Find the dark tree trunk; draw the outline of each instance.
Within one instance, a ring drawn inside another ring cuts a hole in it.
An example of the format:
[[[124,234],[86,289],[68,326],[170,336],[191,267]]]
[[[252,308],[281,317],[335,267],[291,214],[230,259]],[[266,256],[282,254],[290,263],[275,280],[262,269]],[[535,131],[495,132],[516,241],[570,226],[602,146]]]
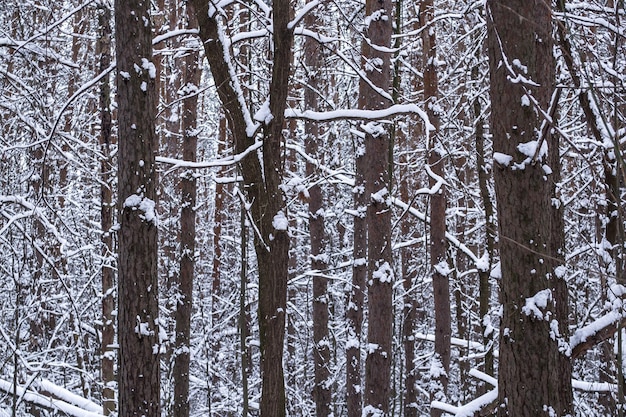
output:
[[[158,145],[154,124],[156,113],[155,67],[152,63],[152,39],[149,3],[143,0],[116,0],[115,5],[115,35],[116,39],[118,124],[119,146],[118,156],[119,240],[119,259],[118,263],[119,291],[118,337],[120,348],[119,375],[119,413],[120,417],[139,416],[160,416],[159,334],[158,311],[157,244],[157,221],[155,213],[156,192],[155,185],[156,175],[154,161]]]
[[[431,400],[445,401],[450,369],[451,310],[450,289],[446,254],[447,246],[445,237],[446,227],[446,210],[447,202],[446,191],[442,183],[439,190],[430,196],[430,249],[433,287],[435,318],[435,354],[431,368],[431,375],[430,394]],[[429,175],[429,186],[434,187],[437,183],[438,178],[444,178],[444,158],[445,154],[439,130],[439,114],[437,110],[438,90],[436,35],[434,24],[434,0],[425,0],[420,3],[420,24],[422,28],[429,27],[422,32],[424,76],[424,98],[426,109],[430,122],[434,128],[429,134],[427,163],[431,171]],[[441,410],[431,408],[431,416],[438,416],[442,414]]]
[[[178,278],[177,295],[177,306],[175,312],[175,342],[173,370],[174,395],[173,414],[178,417],[188,417],[190,411],[189,402],[190,342],[190,332],[195,260],[196,218],[195,210],[197,190],[196,185],[196,178],[190,169],[181,178],[180,268]],[[185,87],[185,95],[193,95],[182,100],[182,155],[184,161],[196,161],[197,153],[197,133],[196,126],[198,97],[194,94],[194,88],[199,88],[201,72],[198,64],[199,56],[198,52],[189,52],[184,60],[183,77],[182,83]],[[187,11],[190,27],[197,27],[193,9],[188,4]]]
[[[391,210],[389,200],[389,180],[390,166],[389,162],[390,142],[389,133],[384,125],[372,122],[363,130],[365,145],[363,175],[365,196],[364,201],[367,205],[366,217],[367,227],[367,246],[368,312],[368,348],[365,367],[365,387],[363,417],[388,413],[391,390],[390,382],[393,318],[392,292],[394,279],[392,265],[391,238]],[[392,31],[392,0],[377,1],[369,0],[366,3],[366,16],[370,19],[367,31],[367,41],[362,42],[362,55],[367,62],[363,62],[366,74],[372,84],[385,94],[389,93],[391,85],[391,54],[384,48],[390,48]],[[359,86],[359,108],[373,110],[385,108],[391,104],[389,96],[385,97],[375,90],[362,79]]]
[[[261,357],[262,391],[260,406],[260,417],[280,417],[286,415],[283,358],[290,236],[285,226],[287,214],[285,200],[280,187],[283,176],[283,142],[284,112],[288,93],[293,37],[292,30],[287,27],[293,13],[289,0],[275,0],[273,6],[273,62],[271,82],[269,88],[269,109],[273,118],[262,125],[263,143],[263,153],[260,161],[255,151],[241,160],[240,164],[247,198],[250,203],[250,214],[256,230],[254,242],[259,274],[259,322]],[[241,153],[256,142],[246,131],[246,117],[234,86],[238,81],[231,78],[230,63],[219,35],[217,17],[209,13],[208,3],[200,0],[192,0],[199,20],[200,37],[203,42],[205,51],[235,144],[235,153]]]
[[[329,297],[327,291],[328,281],[323,272],[328,267],[326,258],[327,242],[323,205],[323,193],[319,184],[315,183],[309,190],[309,222],[311,265],[312,271],[320,271],[318,275],[313,275],[313,322],[315,385],[313,393],[317,417],[326,417],[332,414],[331,404],[332,398],[330,375],[331,347],[329,336],[329,309],[328,305]],[[318,109],[318,92],[321,86],[320,79],[321,61],[323,57],[320,44],[311,38],[306,38],[304,46],[305,64],[308,70],[308,83],[304,91],[305,109]],[[305,122],[305,150],[308,155],[319,158],[320,129],[315,122]],[[321,23],[317,11],[311,11],[305,19],[305,26],[310,27],[318,27]],[[307,161],[306,168],[306,174],[309,178],[315,174],[315,165]]]
[[[554,282],[560,279],[551,260],[558,251],[562,239],[555,236],[554,221],[551,199],[553,178],[544,154],[535,150],[545,145],[552,161],[558,157],[558,145],[546,135],[549,129],[540,129],[543,119],[533,103],[534,99],[544,112],[549,108],[554,86],[554,67],[550,5],[542,1],[510,0],[503,2],[489,0],[487,13],[492,112],[491,116],[494,147],[495,178],[502,277],[501,296],[503,311],[501,326],[498,415],[533,416],[565,415],[572,412],[572,398],[569,359],[565,358],[564,331],[558,304],[567,301],[567,296]]]
[[[99,142],[102,159],[100,164],[101,184],[100,190],[101,198],[102,260],[102,323],[101,350],[102,357],[101,372],[103,386],[102,393],[103,414],[107,416],[116,410],[114,385],[115,381],[114,367],[115,359],[115,351],[113,347],[115,334],[114,317],[112,313],[115,309],[114,254],[112,231],[114,211],[112,193],[112,187],[113,167],[111,153],[111,146],[112,138],[111,131],[112,125],[110,103],[111,105],[111,94],[108,75],[101,80],[99,104],[100,108],[101,125]],[[100,73],[109,68],[111,59],[111,10],[104,4],[98,12],[99,32],[97,51],[100,60],[99,65]]]

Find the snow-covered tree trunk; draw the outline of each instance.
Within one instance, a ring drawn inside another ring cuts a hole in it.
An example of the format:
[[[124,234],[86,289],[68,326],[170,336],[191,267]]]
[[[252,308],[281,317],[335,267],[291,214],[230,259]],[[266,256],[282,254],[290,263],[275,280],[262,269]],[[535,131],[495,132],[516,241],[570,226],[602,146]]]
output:
[[[195,272],[196,230],[196,199],[197,193],[196,178],[193,171],[189,170],[181,176],[180,247],[180,266],[176,291],[175,330],[176,334],[173,355],[173,381],[174,385],[173,414],[177,417],[188,417],[190,412],[189,397],[190,359],[191,348],[190,344],[193,291]],[[195,51],[189,51],[183,61],[182,76],[183,93],[185,97],[182,102],[181,116],[182,144],[182,156],[185,161],[196,161],[198,133],[197,126],[198,100],[197,93],[201,79],[201,71],[199,67],[199,53]],[[188,5],[186,9],[189,28],[197,28],[194,10]]]

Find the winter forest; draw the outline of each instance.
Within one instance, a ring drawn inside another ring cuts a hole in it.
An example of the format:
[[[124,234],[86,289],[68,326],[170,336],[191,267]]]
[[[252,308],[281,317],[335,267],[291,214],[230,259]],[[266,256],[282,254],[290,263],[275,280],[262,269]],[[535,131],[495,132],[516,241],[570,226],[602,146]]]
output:
[[[145,417],[234,416],[401,417],[434,416],[624,416],[626,412],[626,256],[625,237],[626,159],[626,8],[621,0],[4,0],[0,2],[0,416]]]

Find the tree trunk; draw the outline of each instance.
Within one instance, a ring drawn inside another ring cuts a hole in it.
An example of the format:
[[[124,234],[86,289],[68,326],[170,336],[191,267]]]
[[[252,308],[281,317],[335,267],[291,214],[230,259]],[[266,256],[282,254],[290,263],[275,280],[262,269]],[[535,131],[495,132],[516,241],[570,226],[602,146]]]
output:
[[[263,148],[261,161],[254,151],[240,161],[246,196],[250,204],[250,215],[256,231],[254,242],[259,274],[259,308],[258,312],[261,356],[262,390],[260,405],[260,417],[280,417],[286,415],[283,358],[288,271],[289,237],[286,222],[286,203],[280,187],[283,176],[283,137],[284,113],[288,93],[293,34],[288,25],[293,13],[289,0],[275,0],[273,6],[273,57],[272,76],[269,88],[269,112],[274,117],[265,119],[262,126]],[[192,0],[199,20],[200,37],[203,42],[220,100],[224,108],[235,144],[235,153],[241,153],[254,144],[254,137],[246,131],[246,111],[234,86],[240,84],[231,71],[230,50],[222,43],[217,18],[213,8],[210,15],[208,4],[200,0]]]
[[[447,202],[446,191],[442,183],[439,190],[430,196],[430,248],[435,316],[435,354],[432,361],[430,373],[431,382],[430,387],[430,393],[431,401],[445,401],[450,367],[451,311],[450,304],[449,269],[446,257],[447,246],[445,237],[446,227],[446,210]],[[430,132],[429,142],[427,146],[427,162],[430,169],[429,178],[429,187],[434,187],[439,179],[444,177],[444,160],[445,152],[441,142],[439,129],[438,90],[436,32],[433,20],[435,11],[433,0],[425,0],[420,3],[420,24],[423,29],[422,34],[424,77],[424,99],[428,116],[434,130]],[[443,413],[434,407],[431,411],[431,416],[439,416]]]
[[[309,189],[309,223],[311,270],[320,274],[313,275],[313,324],[315,384],[313,395],[317,417],[327,417],[332,414],[331,404],[332,398],[330,375],[331,346],[329,338],[329,309],[328,305],[329,297],[327,291],[328,281],[323,272],[327,267],[327,239],[325,231],[325,222],[323,206],[323,194],[320,185],[316,182]],[[318,109],[318,97],[320,86],[320,72],[323,56],[320,44],[308,36],[304,44],[304,58],[308,73],[308,82],[304,92],[305,109]],[[305,150],[307,154],[315,158],[320,156],[318,145],[320,138],[320,129],[315,122],[305,122]],[[305,27],[318,27],[321,23],[319,12],[313,11],[305,17]],[[315,175],[315,165],[307,161],[306,168],[306,176],[310,178]]]
[[[196,221],[196,179],[192,171],[188,170],[181,177],[181,193],[180,266],[177,290],[177,306],[175,312],[175,342],[173,372],[174,394],[173,414],[178,417],[188,417],[190,412],[189,401],[190,343],[190,327],[191,323],[195,257]],[[190,51],[184,59],[183,76],[184,93],[187,97],[182,102],[182,155],[184,161],[196,161],[197,153],[197,131],[196,126],[198,98],[196,93],[200,83],[201,72],[198,65],[199,55],[197,51]],[[186,11],[189,19],[189,27],[193,28],[197,27],[193,10],[189,4]]]
[[[101,125],[99,146],[103,156],[100,164],[101,184],[100,188],[101,202],[102,256],[103,260],[102,269],[102,323],[101,350],[102,357],[101,374],[103,387],[102,396],[103,414],[107,416],[114,412],[116,408],[114,384],[116,380],[114,371],[115,357],[116,352],[113,348],[115,335],[114,317],[112,313],[115,309],[114,256],[114,251],[112,235],[113,217],[112,180],[113,168],[110,145],[112,140],[111,131],[112,126],[110,105],[111,103],[109,77],[105,76],[100,83],[100,109]],[[97,50],[99,57],[99,67],[100,73],[110,67],[111,55],[111,25],[111,11],[108,6],[103,4],[98,13],[99,31]]]
[[[491,114],[494,149],[496,194],[502,278],[501,283],[501,298],[503,309],[501,326],[498,415],[533,416],[565,415],[572,412],[571,378],[565,367],[569,366],[569,358],[563,358],[567,347],[561,333],[565,334],[557,307],[567,296],[552,284],[560,278],[560,273],[554,274],[554,255],[559,253],[559,242],[552,224],[554,219],[551,202],[551,177],[544,151],[558,155],[558,148],[541,127],[543,119],[538,110],[548,111],[554,87],[554,63],[552,45],[550,5],[540,1],[512,0],[501,2],[489,0],[487,14],[492,110]]]
[[[119,259],[118,264],[119,286],[119,308],[118,321],[120,353],[119,370],[119,416],[160,416],[159,334],[158,305],[157,246],[157,219],[155,213],[156,187],[155,156],[158,146],[154,123],[156,112],[155,68],[152,62],[152,39],[149,3],[142,0],[115,1],[115,26],[117,69],[117,91],[119,146],[118,157],[119,235]]]
[[[365,186],[364,201],[367,205],[366,217],[367,225],[367,240],[368,318],[368,344],[365,374],[365,387],[363,417],[385,415],[389,412],[393,317],[392,293],[394,278],[392,266],[391,237],[391,210],[389,200],[389,180],[390,166],[389,162],[390,142],[389,133],[382,123],[370,122],[364,126],[365,149],[363,178]],[[384,48],[390,48],[392,31],[392,0],[377,1],[369,0],[366,2],[367,40],[362,43],[363,66],[370,82],[388,96],[383,96],[361,78],[359,86],[359,108],[371,110],[383,109],[391,104],[388,95],[391,85],[391,54]]]

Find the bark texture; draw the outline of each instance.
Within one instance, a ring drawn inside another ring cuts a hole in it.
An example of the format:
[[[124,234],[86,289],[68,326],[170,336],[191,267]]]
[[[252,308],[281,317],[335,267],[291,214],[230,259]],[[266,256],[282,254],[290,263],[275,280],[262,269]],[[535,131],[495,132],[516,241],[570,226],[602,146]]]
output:
[[[285,199],[280,188],[283,176],[283,141],[284,113],[288,91],[293,38],[293,33],[288,24],[292,16],[292,8],[288,0],[276,0],[273,4],[272,60],[272,76],[269,87],[269,108],[272,118],[266,119],[262,125],[263,146],[261,159],[255,151],[241,160],[240,165],[247,199],[250,203],[250,216],[256,230],[254,242],[259,274],[259,323],[261,351],[262,393],[260,404],[260,417],[280,417],[286,415],[283,358],[289,251],[289,235],[284,224],[287,217]],[[217,11],[201,0],[190,1],[196,10],[199,23],[199,32],[205,51],[234,141],[235,152],[240,154],[255,143],[254,134],[246,131],[246,113],[234,86],[239,84],[237,79],[233,79],[229,68],[231,51],[222,41],[223,32],[218,23]]]
[[[152,62],[152,37],[150,21],[149,2],[142,0],[116,0],[115,5],[115,26],[117,69],[117,91],[119,146],[118,157],[119,235],[119,309],[118,320],[120,353],[119,370],[119,413],[120,417],[135,416],[160,416],[159,336],[158,321],[157,234],[157,222],[154,209],[156,200],[154,159],[158,146],[154,123],[156,112],[155,68]]]
[[[332,397],[330,376],[331,350],[329,335],[328,279],[323,273],[327,268],[327,241],[323,205],[323,192],[319,184],[315,183],[309,190],[309,223],[311,266],[312,271],[320,271],[318,275],[313,275],[313,330],[314,346],[313,350],[315,371],[315,384],[313,394],[317,417],[327,417],[332,414],[331,405]],[[308,75],[308,83],[304,91],[305,109],[318,109],[318,92],[322,85],[320,72],[323,56],[320,44],[311,38],[306,38],[304,46],[304,57]],[[308,155],[319,158],[320,127],[314,122],[305,122],[305,150]],[[318,27],[321,23],[317,11],[311,11],[305,19],[305,27]],[[306,174],[309,178],[315,174],[314,163],[306,162]]]
[[[363,174],[366,208],[367,241],[368,319],[368,346],[365,367],[365,385],[363,417],[385,415],[389,412],[393,317],[392,296],[393,277],[391,243],[391,210],[389,200],[389,181],[390,165],[389,161],[390,137],[386,127],[381,123],[371,122],[364,126],[363,132],[365,141]],[[363,65],[369,82],[361,79],[359,86],[359,109],[378,110],[390,105],[389,95],[391,84],[391,55],[390,51],[392,30],[392,0],[367,0],[366,5],[367,38],[362,44]]]
[[[429,177],[429,184],[431,188],[438,186],[438,191],[430,196],[430,248],[435,316],[435,354],[431,365],[430,376],[430,395],[431,401],[445,401],[449,377],[451,350],[450,351],[451,327],[450,288],[446,255],[447,245],[445,237],[446,227],[446,212],[447,200],[445,186],[439,181],[444,175],[444,149],[441,143],[439,128],[439,118],[437,61],[436,32],[434,25],[434,0],[425,0],[420,3],[420,26],[427,29],[423,30],[422,35],[424,75],[424,98],[427,112],[430,122],[434,128],[429,134],[429,139],[427,145],[427,162],[430,170]],[[438,416],[442,414],[441,410],[431,408],[431,416]]]
[[[571,378],[566,368],[570,360],[562,358],[568,347],[560,322],[559,303],[566,302],[566,295],[554,284],[559,281],[558,274],[554,274],[554,255],[558,253],[560,238],[556,236],[551,198],[552,190],[548,157],[541,149],[558,154],[558,149],[542,127],[543,118],[539,111],[548,112],[554,87],[554,68],[550,4],[540,1],[515,0],[499,1],[490,0],[487,4],[488,39],[492,109],[491,119],[494,148],[496,194],[502,277],[500,294],[503,307],[501,327],[498,416],[534,416],[565,415],[572,412]]]
[[[100,165],[101,185],[100,189],[101,199],[102,256],[104,261],[102,267],[102,321],[101,352],[102,356],[101,373],[103,386],[102,395],[103,414],[107,416],[116,410],[114,386],[115,380],[114,366],[115,362],[115,349],[113,348],[115,336],[115,329],[113,312],[115,308],[114,265],[114,251],[112,233],[114,212],[112,193],[112,179],[113,169],[111,153],[112,125],[110,105],[111,101],[111,94],[108,75],[100,82],[100,94],[99,101],[101,124],[99,143],[100,151],[103,156]],[[109,68],[111,59],[111,10],[104,4],[99,11],[98,20],[100,33],[97,44],[97,54],[99,54],[99,68],[100,72]]]
[[[189,417],[189,400],[190,336],[190,329],[192,310],[193,283],[195,274],[196,202],[197,191],[196,178],[190,169],[181,176],[180,251],[180,264],[177,291],[177,306],[175,312],[175,342],[173,371],[174,393],[173,415],[180,417]],[[198,65],[199,55],[196,51],[190,51],[184,59],[183,78],[182,82],[186,98],[182,102],[182,156],[184,161],[196,161],[197,155],[197,132],[196,128],[198,97],[193,94],[200,84],[201,71]],[[190,28],[197,27],[193,9],[188,6],[186,10]]]

